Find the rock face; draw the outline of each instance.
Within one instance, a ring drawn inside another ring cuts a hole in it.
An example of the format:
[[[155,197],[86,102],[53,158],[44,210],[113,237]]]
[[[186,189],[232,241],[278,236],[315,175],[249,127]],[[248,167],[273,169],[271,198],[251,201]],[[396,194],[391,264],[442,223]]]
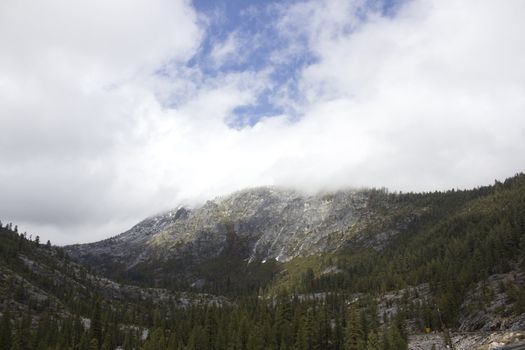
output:
[[[525,334],[523,331],[502,331],[500,332],[456,333],[452,333],[451,337],[454,349],[459,350],[480,350],[505,349],[507,345],[509,349],[520,349],[525,347],[523,341]],[[423,334],[411,335],[409,339],[408,350],[444,350],[449,349],[444,344],[444,338],[442,333],[432,333],[430,334]]]
[[[460,326],[458,330],[466,332],[477,330],[488,331],[517,330],[521,330],[525,329],[525,314],[514,312],[517,302],[513,299],[512,294],[513,288],[518,288],[524,284],[525,280],[525,274],[516,267],[516,270],[503,274],[495,274],[476,284],[467,294],[462,306],[459,321]]]
[[[367,192],[359,191],[342,191],[330,194],[308,196],[295,191],[272,188],[258,188],[242,191],[207,202],[201,207],[193,209],[181,208],[144,220],[129,230],[113,238],[95,243],[64,247],[70,256],[95,267],[114,266],[125,269],[130,269],[144,262],[157,259],[166,261],[183,257],[194,262],[209,259],[217,256],[226,250],[233,251],[248,262],[275,259],[279,261],[285,261],[297,256],[325,252],[339,248],[369,220]]]

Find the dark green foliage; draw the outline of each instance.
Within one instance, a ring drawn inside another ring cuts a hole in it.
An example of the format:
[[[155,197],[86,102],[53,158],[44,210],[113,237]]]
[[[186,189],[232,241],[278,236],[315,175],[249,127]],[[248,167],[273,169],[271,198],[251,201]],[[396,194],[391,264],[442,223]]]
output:
[[[0,327],[0,348],[3,349],[10,349],[12,345],[12,337],[11,320],[11,316],[9,310],[5,310],[1,320]]]
[[[366,344],[366,336],[363,330],[363,324],[360,319],[357,310],[353,307],[351,307],[348,312],[345,331],[345,337],[344,350],[365,350]]]
[[[90,338],[92,338],[96,340],[98,344],[102,344],[103,337],[102,330],[102,324],[101,315],[100,304],[97,300],[93,308],[93,312],[90,319],[91,319],[90,330]]]

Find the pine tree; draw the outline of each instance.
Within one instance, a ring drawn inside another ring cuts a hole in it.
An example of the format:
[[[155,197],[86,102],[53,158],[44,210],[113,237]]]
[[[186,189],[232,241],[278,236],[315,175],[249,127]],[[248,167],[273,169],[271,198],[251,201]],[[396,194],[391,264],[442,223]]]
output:
[[[3,314],[2,319],[0,322],[0,348],[3,349],[11,349],[12,343],[12,335],[10,315],[9,309],[6,309]]]
[[[256,326],[251,328],[251,330],[248,337],[246,348],[246,350],[263,350],[264,348],[264,340],[263,340],[260,327]]]
[[[47,348],[47,343],[48,336],[47,338],[47,333],[49,330],[49,319],[46,313],[45,315],[41,316],[37,327],[34,331],[32,337],[32,345],[34,349]]]
[[[208,345],[205,340],[204,334],[204,330],[201,325],[197,325],[192,329],[188,343],[187,349],[192,350],[206,350]]]
[[[48,349],[48,345],[45,339],[41,339],[36,347],[34,347],[34,349],[39,350],[46,350]],[[84,349],[80,349],[78,350],[82,350]]]
[[[83,333],[81,338],[80,339],[80,343],[78,346],[78,350],[89,350],[89,339],[87,333]],[[129,349],[124,349],[127,350]]]
[[[97,346],[102,343],[103,339],[102,338],[102,329],[101,312],[100,303],[101,302],[97,301],[93,309],[93,313],[91,319],[90,328],[90,332],[91,338],[95,339],[97,342]],[[92,341],[91,340],[90,346],[92,345]]]
[[[104,340],[101,347],[101,350],[112,350],[111,343],[111,338],[109,333],[106,333]]]
[[[172,331],[169,337],[167,345],[167,348],[171,350],[172,349],[177,349],[178,339],[176,332]],[[224,348],[218,344],[217,343],[217,348],[222,349],[220,348]],[[125,350],[126,350],[125,346],[124,349]]]
[[[233,331],[230,335],[227,348],[229,350],[242,350],[243,348],[241,340],[236,331]],[[189,348],[187,349],[195,349],[193,348],[187,347]]]
[[[391,344],[390,342],[389,335],[386,333],[388,332],[383,332],[383,334],[381,342],[381,348],[384,350],[392,350]]]
[[[294,350],[304,350],[309,349],[311,348],[309,343],[310,343],[309,335],[307,329],[307,328],[304,323],[300,323],[294,346]]]
[[[340,349],[344,343],[344,331],[343,331],[341,318],[337,315],[335,320],[334,339],[334,346],[336,349]]]
[[[365,341],[361,323],[360,322],[360,318],[357,312],[354,307],[350,307],[348,314],[347,321],[345,332],[345,337],[344,350],[365,350]]]
[[[408,344],[406,340],[403,336],[399,329],[399,328],[394,325],[392,325],[389,330],[389,339],[390,349],[393,350],[407,350],[408,348]]]
[[[132,337],[129,331],[126,333],[123,345],[123,350],[131,350],[133,349]]]
[[[144,344],[143,349],[160,350],[165,350],[166,348],[166,343],[164,334],[163,329],[159,327],[154,330],[150,337],[148,341]]]
[[[96,338],[91,338],[91,340],[90,340],[88,349],[91,350],[99,350],[99,344]]]
[[[376,332],[375,331],[371,331],[373,332],[369,333],[366,350],[380,350],[380,343],[379,338]]]
[[[12,345],[11,349],[14,350],[24,350],[23,332],[21,327],[22,327],[20,323],[16,331],[12,341]]]
[[[19,322],[18,321],[18,326],[14,337],[12,346],[14,350],[24,350],[29,349],[30,345],[30,325],[31,319],[29,314],[25,314]]]

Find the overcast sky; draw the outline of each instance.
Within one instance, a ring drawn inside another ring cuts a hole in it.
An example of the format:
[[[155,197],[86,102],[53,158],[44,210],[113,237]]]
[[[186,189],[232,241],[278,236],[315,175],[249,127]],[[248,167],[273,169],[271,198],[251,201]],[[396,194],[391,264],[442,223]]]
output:
[[[311,192],[349,187],[386,186],[392,190],[413,191],[473,187],[509,177],[525,168],[525,0],[302,1],[114,0],[2,0],[0,8],[0,220],[16,222],[22,229],[59,244],[93,241],[118,234],[145,217],[183,204],[196,205],[207,199],[242,188],[263,185],[291,186]]]

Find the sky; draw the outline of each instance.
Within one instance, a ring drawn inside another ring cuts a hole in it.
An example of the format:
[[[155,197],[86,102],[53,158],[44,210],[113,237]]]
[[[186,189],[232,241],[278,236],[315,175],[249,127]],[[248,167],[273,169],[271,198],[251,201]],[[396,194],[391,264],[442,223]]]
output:
[[[467,188],[490,184],[525,170],[525,0],[314,0],[310,1],[200,0],[95,0],[74,2],[67,0],[5,0],[0,4],[0,220],[17,224],[22,230],[59,244],[94,241],[116,235],[146,217],[181,205],[197,206],[209,199],[248,187],[272,185],[290,187],[310,193],[348,188],[386,187],[393,191],[426,191]]]

